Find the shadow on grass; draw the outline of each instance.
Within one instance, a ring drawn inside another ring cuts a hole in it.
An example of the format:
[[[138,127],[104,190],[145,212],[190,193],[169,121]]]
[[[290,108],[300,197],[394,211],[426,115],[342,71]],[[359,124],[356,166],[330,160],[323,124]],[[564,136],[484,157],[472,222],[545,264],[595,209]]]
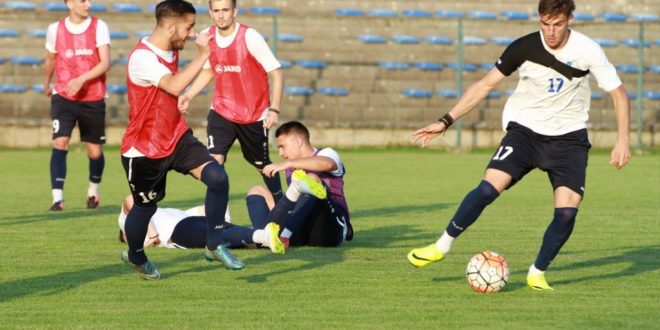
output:
[[[584,269],[585,268],[607,266],[615,264],[621,264],[623,266],[612,272],[598,272],[594,274],[561,280],[554,281],[550,281],[550,285],[554,287],[569,284],[587,281],[594,281],[614,279],[633,276],[654,271],[660,269],[660,264],[657,257],[660,256],[660,246],[655,245],[653,246],[629,248],[621,254],[608,256],[576,262],[565,265],[559,265],[551,267],[551,271],[554,273],[566,270]],[[465,280],[465,274],[454,276],[438,277],[431,279],[435,282],[441,282]],[[527,287],[526,283],[520,282],[509,283],[504,291],[512,291]],[[510,273],[526,275],[527,268]],[[623,249],[618,249],[615,251],[620,251]]]

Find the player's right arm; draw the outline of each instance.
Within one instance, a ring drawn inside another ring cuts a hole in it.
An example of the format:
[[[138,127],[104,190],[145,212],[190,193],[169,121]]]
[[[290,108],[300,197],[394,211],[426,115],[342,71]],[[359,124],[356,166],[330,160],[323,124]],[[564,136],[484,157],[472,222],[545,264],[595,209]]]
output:
[[[198,52],[194,59],[189,64],[189,65],[175,75],[169,74],[162,77],[158,83],[158,87],[173,95],[180,95],[185,88],[190,84],[200,71],[203,65],[211,53],[208,44],[210,38],[209,34],[198,34],[195,42],[198,48]]]
[[[55,68],[56,53],[51,53],[50,51],[46,50],[45,60],[44,65],[44,75],[43,80],[44,94],[49,98],[52,94],[52,89],[50,88],[50,84]]]
[[[486,98],[489,93],[497,87],[506,76],[497,68],[493,68],[482,78],[467,88],[455,106],[450,110],[449,115],[456,121],[471,111]],[[418,130],[413,133],[413,144],[421,139],[422,147],[426,147],[430,140],[443,133],[448,128],[443,121],[438,121]]]

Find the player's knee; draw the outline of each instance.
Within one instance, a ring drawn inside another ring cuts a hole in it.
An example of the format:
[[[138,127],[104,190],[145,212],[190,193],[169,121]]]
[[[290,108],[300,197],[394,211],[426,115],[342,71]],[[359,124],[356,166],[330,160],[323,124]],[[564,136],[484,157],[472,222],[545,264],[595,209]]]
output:
[[[97,149],[99,150],[88,150],[88,158],[92,160],[96,160],[100,159],[103,155],[103,153],[101,149]]]
[[[499,195],[499,193],[495,187],[486,180],[482,180],[479,185],[474,191],[477,193],[481,200],[485,202],[487,205],[493,202]]]
[[[262,186],[254,186],[250,188],[247,193],[247,196],[254,196],[252,195],[261,196],[266,196],[271,193],[270,192],[269,190]]]
[[[573,226],[575,222],[576,217],[578,210],[578,208],[566,207],[564,208],[555,208],[554,213],[554,218],[553,220],[560,230],[565,230],[565,229]]]
[[[218,191],[223,190],[228,190],[228,177],[226,172],[223,166],[218,163],[211,162],[206,165],[202,171],[201,176],[201,181],[205,183],[209,189]]]

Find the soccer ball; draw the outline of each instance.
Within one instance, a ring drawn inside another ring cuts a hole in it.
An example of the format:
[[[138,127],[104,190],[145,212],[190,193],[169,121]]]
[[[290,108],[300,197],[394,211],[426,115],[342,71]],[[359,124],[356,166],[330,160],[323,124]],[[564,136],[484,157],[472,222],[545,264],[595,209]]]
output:
[[[475,291],[483,293],[494,293],[499,291],[505,287],[508,281],[509,273],[508,264],[502,255],[490,251],[483,251],[473,256],[467,265],[466,276],[468,283]]]

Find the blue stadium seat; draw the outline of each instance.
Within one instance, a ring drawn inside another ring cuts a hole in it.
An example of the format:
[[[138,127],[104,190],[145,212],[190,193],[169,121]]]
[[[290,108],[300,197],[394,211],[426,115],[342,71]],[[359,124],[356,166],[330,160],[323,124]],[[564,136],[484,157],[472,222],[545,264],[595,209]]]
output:
[[[451,37],[443,36],[428,36],[426,37],[425,38],[426,42],[436,45],[452,45],[454,42],[452,38]]]
[[[454,89],[440,89],[436,91],[436,94],[442,97],[447,98],[457,98],[458,96],[458,92]]]
[[[627,65],[616,65],[615,67],[617,70],[618,71],[629,74],[635,74],[639,72],[638,67],[638,66],[633,64],[629,64]]]
[[[507,89],[506,91],[505,89],[505,94],[507,97],[512,95],[514,91],[513,89]]]
[[[458,11],[446,10],[439,10],[435,12],[435,16],[443,18],[456,18],[456,19],[460,18],[464,18],[464,13]]]
[[[150,36],[152,32],[151,30],[143,30],[141,31],[137,31],[135,32],[135,36],[139,39],[145,38]]]
[[[271,7],[266,7],[256,6],[251,8],[251,13],[255,14],[272,15],[276,15],[281,13],[281,10]]]
[[[444,69],[444,65],[440,63],[430,62],[416,62],[418,63],[414,63],[415,68],[416,68],[423,71],[440,71]]]
[[[281,66],[281,68],[285,69],[290,68],[294,65],[293,64],[291,61],[283,60],[278,60]]]
[[[323,61],[315,60],[300,60],[296,62],[296,64],[304,68],[309,69],[322,69],[326,67],[327,63]]]
[[[655,39],[653,42],[654,45],[659,46],[660,46],[660,39]]]
[[[64,2],[46,2],[48,3],[43,3],[42,8],[43,8],[48,11],[57,12],[68,12],[69,10],[67,6]]]
[[[112,39],[127,39],[129,38],[129,34],[125,32],[119,31],[111,31],[109,32],[111,40]]]
[[[642,44],[639,39],[629,38],[625,39],[623,39],[621,40],[621,44],[632,48],[637,48],[641,45],[643,45],[644,48],[646,48],[650,47],[650,42],[648,41],[644,41]]]
[[[11,56],[9,59],[11,63],[14,63],[20,65],[39,65],[43,62],[43,58],[32,56]]]
[[[0,28],[0,38],[15,38],[19,36],[20,34],[17,30],[10,28]]]
[[[486,44],[486,43],[485,39],[479,37],[473,36],[464,36],[463,41],[464,44],[467,45],[476,45],[481,46]]]
[[[604,94],[602,92],[596,91],[592,91],[591,94],[591,99],[594,100],[602,100],[604,98]]]
[[[497,45],[503,46],[507,46],[513,42],[515,40],[514,39],[510,37],[500,36],[493,36],[495,37],[491,37],[491,42]]]
[[[9,1],[5,3],[5,7],[8,9],[15,11],[33,11],[36,9],[35,5],[29,2],[21,1]]]
[[[403,16],[407,17],[418,18],[425,18],[432,17],[432,13],[424,10],[414,9],[407,9],[402,11]]]
[[[514,11],[504,11],[500,13],[500,16],[505,18],[508,20],[526,20],[530,19],[528,14],[524,12]]]
[[[35,38],[45,38],[47,34],[47,30],[45,29],[30,29],[27,31],[28,35],[29,35]]]
[[[347,96],[349,93],[347,89],[334,87],[319,87],[321,88],[317,88],[317,92],[320,94],[328,96]]]
[[[660,100],[660,91],[647,91],[643,93],[645,98],[650,99],[648,100],[653,100],[655,101]]]
[[[574,19],[578,21],[590,22],[594,20],[594,16],[592,14],[586,13],[574,13]]]
[[[660,65],[651,65],[650,67],[649,65],[648,71],[652,73],[660,74]]]
[[[404,96],[412,98],[431,98],[433,94],[431,91],[423,89],[404,89],[400,91]]]
[[[594,42],[595,41],[602,47],[615,47],[618,45],[617,41],[611,39],[601,38],[594,38]]]
[[[486,98],[489,99],[499,99],[501,97],[501,93],[497,91],[490,91]]]
[[[362,43],[373,44],[381,44],[386,43],[386,38],[385,38],[381,36],[369,34],[362,34],[358,36],[358,41],[359,39]]]
[[[495,65],[495,64],[491,62],[480,63],[480,68],[485,71],[489,71],[496,66]]]
[[[401,44],[419,44],[419,39],[413,36],[407,35],[394,35],[391,37],[394,42]]]
[[[140,6],[134,4],[126,3],[115,3],[113,4],[112,5],[112,9],[117,12],[124,13],[138,13],[142,12],[142,10]]]
[[[627,19],[628,18],[624,15],[619,13],[611,13],[605,12],[607,13],[603,13],[601,16],[605,21],[612,22],[625,22]]]
[[[0,84],[0,93],[23,93],[27,90],[25,86],[21,84],[3,83],[4,84]]]
[[[295,34],[289,34],[283,33],[278,35],[278,40],[282,42],[297,43],[299,43],[303,41],[303,36]]]
[[[660,21],[660,19],[657,15],[645,13],[635,13],[631,15],[631,18],[636,21],[651,22],[656,22]]]
[[[382,17],[395,17],[397,16],[397,12],[395,10],[389,9],[371,9],[367,12],[369,16]]]
[[[128,57],[126,56],[119,57],[121,58],[111,60],[111,65],[119,64],[123,65],[127,65],[128,61]]]
[[[494,12],[482,11],[471,11],[468,13],[468,17],[473,19],[486,20],[494,20],[498,17],[497,16]]]
[[[118,84],[108,84],[107,87],[107,92],[111,94],[125,94],[127,93],[127,89],[126,85]]]
[[[200,5],[194,5],[194,7],[196,11],[197,14],[207,14],[209,13],[209,9],[208,6]]]
[[[6,61],[6,59],[1,57],[0,58],[0,65],[4,64]]]
[[[39,83],[38,83],[31,85],[31,90],[40,94],[43,94],[44,92],[44,88],[43,84]]]
[[[147,12],[152,13],[156,12],[155,11],[156,5],[154,4],[149,4],[147,7]]]
[[[92,3],[90,7],[90,11],[95,12],[107,12],[108,9],[107,6],[101,4],[93,3]]]
[[[309,96],[313,94],[314,93],[313,89],[309,87],[293,86],[287,86],[283,89],[285,94],[303,96]]]
[[[473,72],[478,70],[478,66],[476,64],[468,63],[464,63],[463,65],[463,69],[464,71]],[[452,69],[453,70],[458,70],[458,63],[448,63],[448,68]]]
[[[335,10],[335,14],[339,16],[350,16],[352,17],[363,16],[365,15],[363,11],[361,10],[349,8],[341,8]]]
[[[636,100],[637,98],[637,93],[632,91],[628,91],[627,93],[630,100]]]
[[[186,59],[179,58],[178,64],[179,68],[182,68],[186,66],[190,61],[188,60],[184,60]]]
[[[383,62],[379,62],[379,66],[381,69],[390,70],[408,70],[409,66],[409,63],[390,61],[381,61]]]

